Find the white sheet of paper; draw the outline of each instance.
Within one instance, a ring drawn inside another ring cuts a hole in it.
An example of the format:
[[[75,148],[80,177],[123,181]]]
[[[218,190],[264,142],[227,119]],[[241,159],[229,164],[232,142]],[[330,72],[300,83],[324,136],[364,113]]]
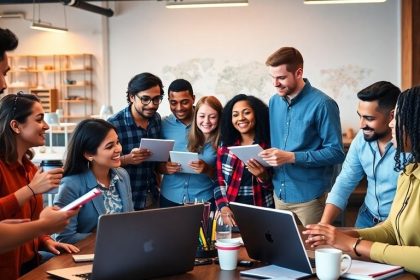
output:
[[[150,150],[153,154],[145,161],[167,162],[169,158],[169,153],[173,148],[175,142],[174,140],[160,139],[142,138],[140,144],[140,149],[146,149]]]
[[[198,155],[197,153],[187,152],[173,151],[168,152],[170,153],[171,162],[175,162],[181,164],[181,173],[188,173],[197,174],[188,164],[192,161],[197,161],[199,160]]]
[[[258,155],[263,149],[260,145],[256,144],[252,145],[234,146],[228,147],[228,149],[234,154],[242,161],[243,161],[245,165],[248,160],[253,159],[257,160],[260,164],[266,167],[269,167],[269,164],[266,162],[260,157]]]

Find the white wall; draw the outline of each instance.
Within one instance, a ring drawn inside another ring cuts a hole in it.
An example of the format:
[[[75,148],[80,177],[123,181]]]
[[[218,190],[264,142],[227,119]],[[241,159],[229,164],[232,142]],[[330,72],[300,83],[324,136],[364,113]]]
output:
[[[197,95],[214,94],[224,101],[241,91],[249,92],[267,101],[273,91],[264,62],[268,55],[282,46],[294,46],[302,52],[305,62],[305,76],[317,87],[336,99],[340,107],[343,129],[349,127],[358,128],[358,118],[356,114],[357,99],[355,93],[366,86],[379,80],[388,80],[400,86],[400,9],[399,0],[390,0],[381,4],[315,5],[303,5],[303,0],[249,0],[250,6],[242,8],[193,9],[177,10],[166,9],[163,1],[118,1],[111,6],[118,12],[109,20],[110,74],[110,93],[115,112],[126,105],[125,92],[129,79],[136,74],[147,71],[162,77],[166,89],[173,79],[182,77],[191,80]],[[98,105],[107,101],[102,95],[106,89],[102,74],[103,68],[102,31],[101,16],[72,8],[68,8],[68,26],[71,32],[61,37],[41,34],[28,29],[26,25],[0,20],[0,25],[12,28],[22,40],[17,52],[21,53],[74,52],[89,52],[94,54],[98,60],[97,93]],[[0,6],[0,12],[16,10],[26,7],[31,11],[32,5]],[[49,4],[48,14],[58,16],[63,7],[57,4]],[[164,116],[170,112],[166,100],[159,110]]]

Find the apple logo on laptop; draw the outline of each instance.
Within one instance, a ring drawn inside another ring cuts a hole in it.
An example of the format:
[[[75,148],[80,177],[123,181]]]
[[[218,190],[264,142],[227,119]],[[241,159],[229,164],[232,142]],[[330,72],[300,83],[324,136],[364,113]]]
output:
[[[274,241],[270,232],[268,230],[265,234],[265,237],[268,242],[273,243]]]
[[[143,246],[144,250],[145,253],[149,253],[153,251],[154,251],[154,241],[152,240],[147,240],[149,241],[144,242]]]

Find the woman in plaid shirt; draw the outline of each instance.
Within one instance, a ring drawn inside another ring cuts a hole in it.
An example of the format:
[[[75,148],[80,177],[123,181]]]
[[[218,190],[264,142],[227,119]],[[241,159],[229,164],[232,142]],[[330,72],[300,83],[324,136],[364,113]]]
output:
[[[221,143],[217,151],[217,182],[214,192],[217,207],[223,213],[229,214],[224,216],[233,216],[228,204],[231,201],[273,208],[274,204],[272,191],[273,187],[271,180],[271,170],[264,167],[255,160],[252,159],[245,163],[236,157],[227,147],[232,146],[259,144],[263,149],[270,148],[269,114],[267,105],[257,98],[253,96],[243,94],[239,94],[230,100],[226,105],[222,113],[221,128]],[[231,221],[224,221],[231,224]]]

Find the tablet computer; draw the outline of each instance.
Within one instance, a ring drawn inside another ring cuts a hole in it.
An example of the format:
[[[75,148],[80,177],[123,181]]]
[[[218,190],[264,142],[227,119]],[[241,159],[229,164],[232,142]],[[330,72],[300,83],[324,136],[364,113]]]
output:
[[[256,144],[252,145],[234,146],[228,147],[228,149],[242,161],[246,164],[248,160],[253,159],[257,160],[260,164],[266,167],[267,167],[271,166],[266,162],[259,156],[258,155],[263,149],[260,145]]]
[[[102,194],[102,192],[97,188],[92,189],[92,190],[68,204],[59,210],[60,211],[67,211],[72,210],[84,205],[85,204],[96,197]]]
[[[173,151],[168,152],[170,153],[171,162],[175,162],[181,164],[181,173],[188,173],[197,174],[188,164],[192,161],[197,161],[199,160],[198,155],[198,153],[189,152]]]
[[[160,139],[146,138],[142,138],[140,144],[140,149],[146,149],[150,150],[152,154],[146,161],[167,162],[169,158],[169,153],[173,148],[175,140]]]

